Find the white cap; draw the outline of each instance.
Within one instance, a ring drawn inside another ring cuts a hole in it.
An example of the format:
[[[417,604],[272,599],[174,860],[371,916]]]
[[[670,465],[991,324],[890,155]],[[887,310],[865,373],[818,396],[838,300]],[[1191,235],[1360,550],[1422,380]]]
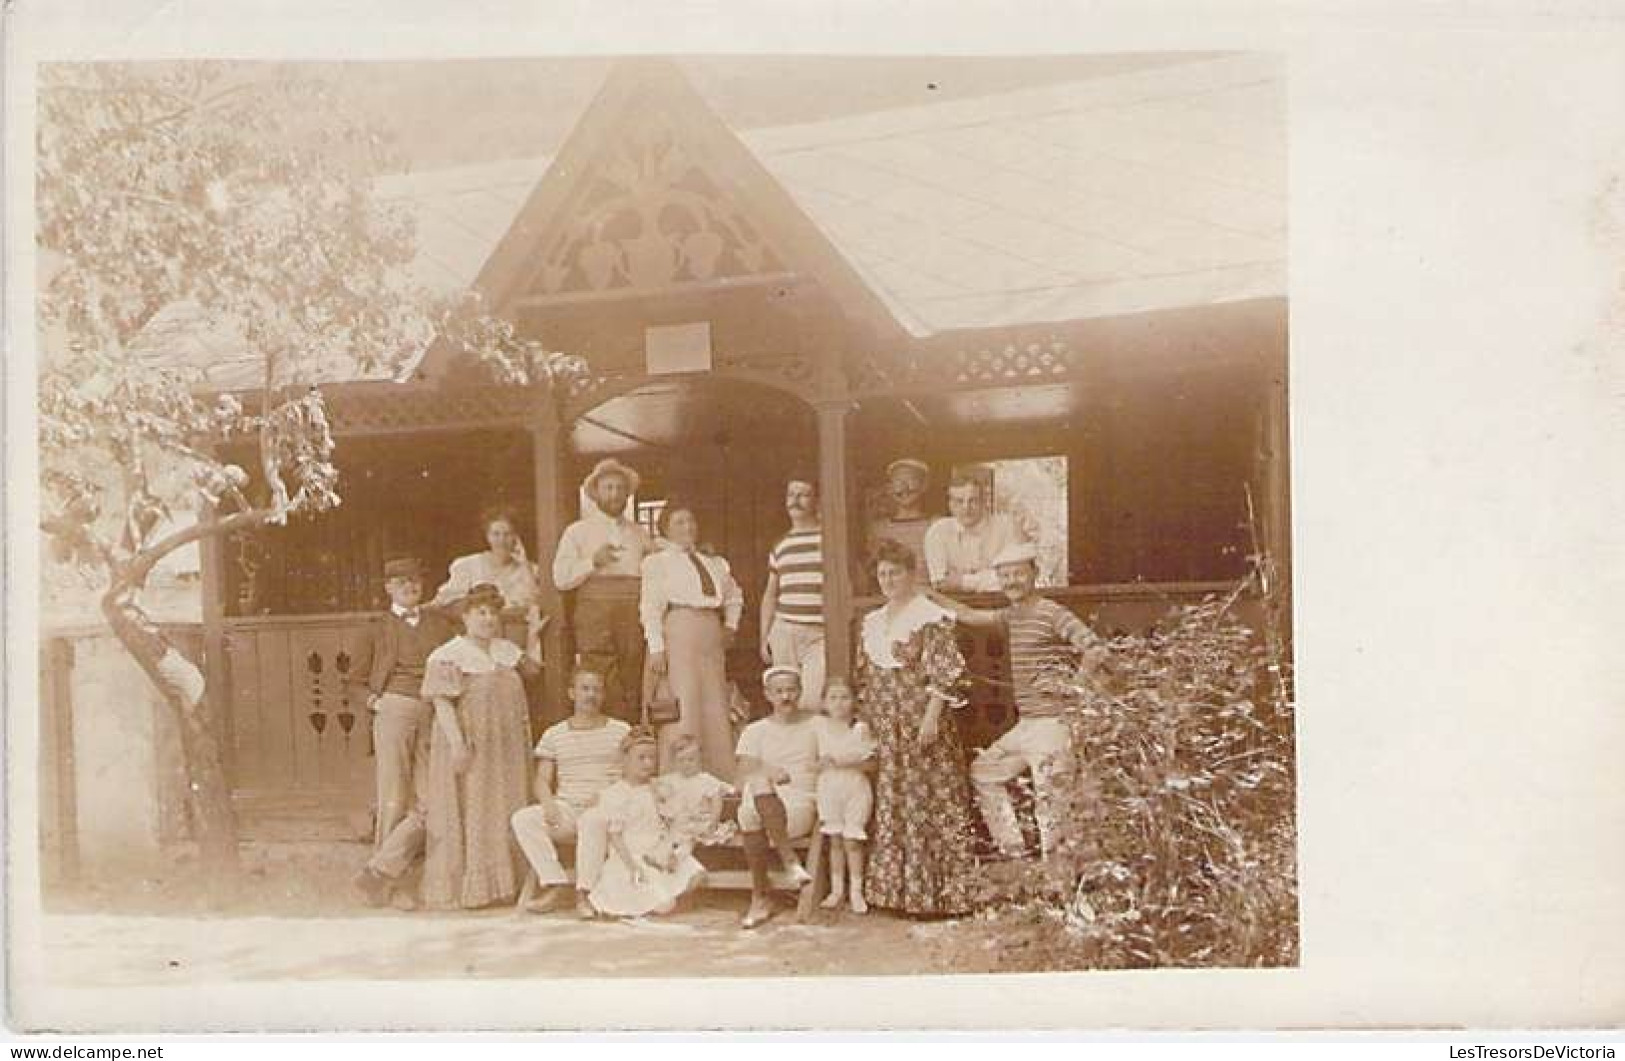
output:
[[[995,568],[1003,566],[1024,563],[1036,563],[1038,558],[1038,552],[1035,544],[1028,542],[1016,542],[1005,546],[992,560],[991,566]]]
[[[762,680],[764,688],[772,677],[783,674],[788,674],[796,677],[800,683],[802,677],[800,669],[793,666],[780,664],[768,667],[763,673]]]

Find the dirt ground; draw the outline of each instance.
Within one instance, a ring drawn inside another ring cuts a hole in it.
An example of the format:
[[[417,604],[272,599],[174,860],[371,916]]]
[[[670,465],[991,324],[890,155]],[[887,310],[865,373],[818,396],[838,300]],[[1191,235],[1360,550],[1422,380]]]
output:
[[[724,976],[871,975],[977,971],[964,952],[985,947],[972,923],[911,921],[880,914],[821,913],[809,924],[796,924],[787,893],[777,919],[749,933],[736,926],[746,896],[737,892],[705,893],[690,907],[665,918],[640,922],[580,922],[567,915],[534,916],[504,909],[452,914],[368,909],[357,903],[347,884],[365,851],[354,844],[246,845],[247,887],[223,908],[205,909],[196,897],[196,879],[183,857],[164,872],[64,893],[48,906],[44,934],[51,980],[67,986],[121,986],[255,980],[493,978],[572,976]]]

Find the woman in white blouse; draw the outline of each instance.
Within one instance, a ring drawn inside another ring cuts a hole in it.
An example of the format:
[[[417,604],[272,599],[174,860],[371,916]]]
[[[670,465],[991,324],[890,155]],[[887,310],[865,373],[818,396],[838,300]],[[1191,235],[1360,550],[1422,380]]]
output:
[[[743,594],[726,560],[697,550],[699,523],[691,507],[669,502],[660,516],[661,548],[644,558],[641,568],[640,615],[648,650],[648,666],[652,680],[665,679],[680,708],[680,721],[662,732],[663,745],[683,733],[698,739],[705,771],[729,781],[734,775],[733,737],[729,719],[730,703],[724,656],[733,642],[743,612]]]
[[[513,516],[508,510],[494,508],[482,513],[480,525],[488,545],[488,550],[459,557],[450,563],[448,580],[437,591],[432,606],[442,607],[465,596],[474,585],[494,584],[502,593],[505,609],[531,609],[539,603],[539,587],[537,566],[528,559]]]

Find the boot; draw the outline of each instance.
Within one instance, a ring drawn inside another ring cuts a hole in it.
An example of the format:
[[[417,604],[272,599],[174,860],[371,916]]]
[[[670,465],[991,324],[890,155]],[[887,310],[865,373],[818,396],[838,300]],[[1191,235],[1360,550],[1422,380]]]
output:
[[[811,882],[811,878],[799,860],[788,834],[787,812],[781,799],[775,794],[758,794],[753,800],[766,835],[779,855],[782,868],[791,877],[794,887],[799,888]]]

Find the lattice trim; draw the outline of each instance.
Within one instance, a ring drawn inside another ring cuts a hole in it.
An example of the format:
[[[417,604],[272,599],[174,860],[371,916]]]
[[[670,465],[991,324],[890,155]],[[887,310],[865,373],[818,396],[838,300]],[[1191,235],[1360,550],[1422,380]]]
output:
[[[325,395],[336,433],[405,431],[462,426],[472,428],[529,421],[547,395],[542,389],[521,387],[423,388],[403,386],[398,390],[382,387],[349,393],[330,388]]]
[[[911,351],[900,355],[871,354],[859,357],[849,369],[854,390],[860,392],[925,390],[987,386],[1005,386],[1066,381],[1076,369],[1077,354],[1067,343],[1058,339],[971,349]]]

